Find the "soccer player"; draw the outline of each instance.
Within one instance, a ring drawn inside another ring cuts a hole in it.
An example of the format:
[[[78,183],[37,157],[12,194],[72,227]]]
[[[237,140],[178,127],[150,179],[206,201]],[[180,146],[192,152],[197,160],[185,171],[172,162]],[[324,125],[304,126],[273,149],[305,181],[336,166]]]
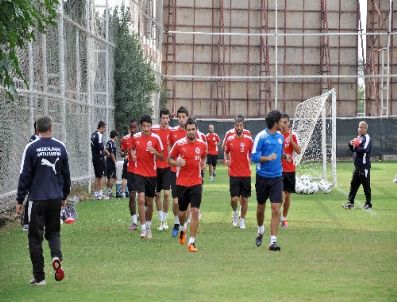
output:
[[[107,195],[110,199],[112,196],[112,191],[113,183],[116,179],[116,149],[117,149],[115,143],[117,139],[118,135],[116,131],[112,130],[110,133],[110,139],[107,143],[106,146],[106,150],[107,148],[109,154],[106,159],[107,181],[107,188],[108,190]]]
[[[215,125],[211,124],[208,127],[208,131],[209,131],[206,135],[207,142],[208,148],[207,163],[209,167],[209,169],[210,181],[213,182],[216,176],[216,168],[218,156],[218,145],[220,141],[219,135],[214,132],[214,126]]]
[[[199,221],[199,210],[201,202],[202,192],[202,183],[201,170],[205,168],[205,161],[207,146],[204,141],[197,137],[197,124],[193,119],[189,118],[186,124],[186,129],[187,133],[185,138],[178,140],[171,149],[168,160],[170,165],[176,166],[178,171],[176,180],[179,212],[179,221],[181,226],[179,236],[179,244],[184,245],[186,241],[186,227],[185,222],[188,216],[187,211],[188,206],[190,203],[191,209],[190,237],[188,243],[188,252],[198,252],[195,243]]]
[[[291,193],[295,193],[296,174],[296,168],[294,162],[294,153],[299,154],[301,153],[301,148],[296,133],[293,133],[290,127],[290,122],[288,114],[282,114],[281,119],[281,133],[284,137],[284,141],[283,152],[285,154],[285,158],[282,159],[283,177],[283,186],[284,192],[283,211],[281,217],[281,226],[284,228],[288,228],[288,224],[287,217],[291,202]]]
[[[361,184],[364,190],[366,201],[364,208],[366,210],[372,209],[370,177],[371,162],[370,159],[372,143],[370,136],[367,132],[368,130],[368,124],[364,121],[360,121],[358,129],[358,137],[350,141],[348,145],[350,149],[353,153],[354,167],[353,175],[352,176],[348,198],[348,202],[342,206],[346,209],[350,209],[354,208],[355,196]]]
[[[224,150],[224,146],[228,137],[236,133],[235,130],[235,128],[231,128],[233,129],[228,130],[225,134],[222,144],[222,147]],[[251,132],[247,129],[243,129],[243,134],[246,135],[251,136],[252,138]],[[244,117],[240,114],[236,117],[239,119],[243,121],[244,123]]]
[[[42,245],[43,237],[48,240],[56,281],[61,281],[65,275],[62,265],[63,256],[61,250],[60,227],[60,215],[61,207],[65,205],[66,198],[70,192],[71,183],[67,151],[63,143],[53,138],[52,137],[52,120],[48,117],[42,117],[37,120],[37,129],[39,133],[39,138],[25,146],[22,158],[21,170],[18,183],[16,213],[20,214],[23,208],[22,204],[28,192],[32,203],[30,218],[30,225],[28,233],[29,248],[30,256],[33,267],[33,278],[29,283],[33,285],[46,285],[44,266],[44,261]]]
[[[169,145],[169,151],[175,143],[175,142],[182,138],[186,137],[186,123],[188,119],[189,115],[188,110],[182,106],[178,108],[177,112],[178,126],[172,128],[168,139]],[[179,210],[177,193],[176,186],[176,167],[171,165],[171,187],[173,202],[174,225],[171,232],[172,236],[175,237],[178,235],[179,229],[180,224],[178,214]]]
[[[237,227],[239,218],[238,201],[240,199],[241,212],[239,225],[240,229],[245,229],[245,219],[248,208],[248,199],[251,195],[251,175],[250,158],[253,148],[253,141],[251,136],[243,134],[244,124],[244,119],[240,117],[235,117],[235,134],[229,136],[226,141],[225,146],[225,163],[228,167],[231,201],[230,203],[233,210],[233,214],[232,223],[234,227]]]
[[[140,237],[150,239],[152,238],[151,225],[153,210],[153,199],[155,195],[156,183],[157,177],[156,158],[163,160],[163,146],[159,136],[151,132],[152,120],[149,115],[143,115],[140,120],[141,132],[136,133],[131,141],[130,152],[132,156],[132,159],[135,164],[134,185],[135,190],[138,194],[138,210],[140,219],[141,229]],[[148,209],[145,212],[145,201]]]
[[[170,193],[171,183],[171,169],[168,163],[168,138],[171,131],[169,126],[170,118],[170,113],[168,109],[161,109],[160,112],[160,125],[151,127],[151,131],[159,136],[163,145],[164,149],[164,160],[156,159],[157,169],[157,180],[155,200],[160,224],[158,228],[159,231],[168,230],[168,226],[167,219],[169,204]],[[163,203],[161,200],[161,191],[163,191]]]
[[[94,168],[95,177],[94,188],[94,199],[99,200],[107,197],[103,195],[103,190],[105,183],[105,176],[106,170],[105,155],[108,156],[108,151],[104,148],[103,139],[103,135],[106,130],[106,123],[101,120],[98,124],[97,131],[91,135],[91,142],[92,160]]]
[[[131,119],[129,129],[130,133],[122,138],[120,145],[121,152],[122,152],[124,157],[123,174],[122,178],[127,180],[128,189],[129,193],[129,207],[131,218],[131,223],[128,230],[132,231],[136,230],[138,225],[137,225],[136,202],[136,192],[134,189],[134,180],[135,164],[132,159],[132,154],[129,152],[131,143],[133,139],[133,135],[137,132],[137,123],[135,119]],[[125,193],[125,188],[122,186],[122,192]],[[124,166],[126,167],[126,171],[124,170]]]
[[[257,163],[256,172],[256,185],[255,183],[257,198],[257,218],[258,230],[256,240],[256,244],[258,247],[262,245],[263,235],[265,230],[264,225],[264,214],[266,201],[269,197],[271,204],[271,211],[272,211],[270,227],[271,232],[269,250],[274,251],[280,251],[280,247],[277,243],[277,235],[279,222],[280,208],[282,200],[283,183],[282,176],[282,166],[281,162],[283,151],[284,138],[282,134],[278,132],[281,127],[280,118],[281,120],[281,112],[274,110],[267,114],[265,119],[267,128],[258,133],[255,138],[252,156],[252,162]]]

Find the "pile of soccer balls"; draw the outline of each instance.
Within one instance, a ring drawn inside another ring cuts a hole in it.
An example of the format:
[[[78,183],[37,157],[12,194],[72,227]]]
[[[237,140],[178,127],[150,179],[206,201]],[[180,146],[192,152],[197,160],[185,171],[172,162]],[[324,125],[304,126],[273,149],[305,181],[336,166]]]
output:
[[[327,181],[322,179],[318,182],[314,181],[309,175],[302,175],[296,177],[296,185],[295,187],[296,193],[301,194],[313,194],[317,193],[322,192],[326,194],[331,192],[332,186],[332,184]]]

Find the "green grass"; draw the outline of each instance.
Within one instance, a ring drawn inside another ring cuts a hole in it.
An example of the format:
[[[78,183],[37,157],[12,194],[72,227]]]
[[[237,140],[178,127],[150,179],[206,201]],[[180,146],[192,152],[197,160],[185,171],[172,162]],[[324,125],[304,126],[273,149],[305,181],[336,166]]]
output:
[[[210,183],[206,178],[202,206],[203,217],[197,244],[199,252],[191,255],[167,232],[161,233],[155,230],[151,241],[142,241],[137,232],[131,233],[127,231],[129,220],[127,199],[97,202],[91,201],[82,202],[78,205],[79,221],[74,225],[63,225],[62,230],[62,239],[66,277],[61,283],[53,280],[48,247],[46,241],[44,250],[46,262],[47,287],[33,287],[27,284],[31,276],[31,266],[27,245],[27,236],[16,223],[0,230],[0,301],[246,301],[354,301],[397,301],[397,185],[391,182],[397,171],[397,163],[385,163],[375,162],[371,173],[374,211],[370,212],[358,209],[348,211],[341,208],[341,203],[345,201],[352,171],[352,163],[338,163],[338,188],[331,193],[306,196],[294,195],[289,217],[290,229],[279,231],[278,241],[282,248],[280,253],[268,252],[266,244],[258,249],[255,245],[256,226],[255,217],[255,191],[250,200],[246,231],[232,228],[227,178],[225,169],[220,164],[216,183]],[[265,215],[267,243],[269,232],[269,207]],[[361,187],[356,202],[363,205],[364,197]],[[158,223],[154,218],[153,227],[157,227]],[[169,218],[169,225],[172,221],[172,213]]]

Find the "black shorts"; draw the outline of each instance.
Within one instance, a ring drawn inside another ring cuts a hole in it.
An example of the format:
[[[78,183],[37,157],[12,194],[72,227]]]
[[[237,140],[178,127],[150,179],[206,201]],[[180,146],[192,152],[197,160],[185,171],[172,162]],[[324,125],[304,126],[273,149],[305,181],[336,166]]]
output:
[[[214,166],[214,168],[217,164],[218,155],[207,155],[207,164],[210,165]]]
[[[134,192],[135,190],[138,194],[141,193],[145,193],[146,198],[147,197],[154,197],[155,195],[156,183],[157,177],[146,177],[136,174],[134,174]]]
[[[251,177],[238,177],[230,176],[229,182],[230,188],[230,196],[233,197],[239,196],[246,197],[250,197],[251,195]]]
[[[263,177],[257,174],[256,175],[256,181],[255,188],[256,186],[257,204],[265,204],[267,199],[269,198],[271,203],[282,203],[283,180],[282,176],[274,178],[269,178]]]
[[[196,185],[191,187],[177,186],[178,199],[179,211],[186,211],[188,207],[188,206],[190,202],[191,207],[197,208],[199,209],[200,207],[202,195],[202,185]]]
[[[127,172],[127,178],[126,176],[127,181],[127,185],[128,189],[129,192],[133,192],[136,191],[135,188],[135,174],[130,172]]]
[[[161,192],[161,190],[170,190],[171,186],[171,168],[169,167],[165,168],[157,168],[157,177],[156,192]]]
[[[128,166],[128,160],[124,160],[122,174],[122,179],[127,179],[128,175],[127,164]]]
[[[114,162],[112,161],[107,161],[106,163],[106,167],[107,177],[108,179],[112,178],[116,179],[116,167]]]
[[[282,177],[283,175],[283,187],[284,191],[286,191],[290,193],[295,193],[295,189],[296,179],[295,172],[283,172]]]
[[[103,158],[93,158],[92,160],[94,168],[94,173],[96,178],[100,178],[106,175],[106,166],[105,159]]]
[[[170,178],[172,194],[172,198],[178,198],[177,192],[176,177],[176,172],[171,171],[170,174]]]

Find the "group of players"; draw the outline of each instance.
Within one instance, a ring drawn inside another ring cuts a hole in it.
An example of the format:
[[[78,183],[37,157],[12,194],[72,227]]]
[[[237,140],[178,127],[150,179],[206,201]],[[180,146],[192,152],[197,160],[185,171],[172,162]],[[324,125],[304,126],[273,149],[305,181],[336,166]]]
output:
[[[126,159],[122,177],[127,180],[131,221],[129,230],[134,231],[140,228],[140,238],[152,239],[152,215],[155,201],[160,223],[158,230],[168,230],[167,218],[170,196],[173,198],[172,209],[174,216],[174,225],[171,232],[173,237],[177,237],[180,244],[185,246],[188,221],[190,224],[190,236],[187,247],[188,252],[197,252],[196,238],[200,217],[200,206],[202,198],[202,187],[206,162],[209,166],[210,182],[215,181],[220,139],[214,131],[214,126],[210,125],[206,135],[199,131],[197,122],[189,116],[187,109],[182,106],[177,110],[178,127],[170,127],[170,113],[166,108],[160,111],[160,125],[152,125],[151,116],[144,115],[139,121],[131,120],[129,127],[130,133],[122,138],[120,144],[120,153]],[[257,164],[256,173],[257,213],[258,230],[256,238],[256,245],[261,247],[264,233],[264,213],[266,200],[270,198],[271,206],[270,241],[268,250],[279,251],[280,247],[277,242],[278,225],[288,228],[287,216],[291,199],[291,193],[295,192],[295,168],[293,160],[293,153],[301,153],[297,137],[290,129],[288,115],[272,110],[266,117],[266,128],[257,135],[254,141],[249,130],[244,129],[244,116],[238,115],[234,121],[234,127],[226,132],[221,146],[224,151],[224,163],[228,168],[233,226],[246,229],[245,220],[248,208],[248,199],[251,195],[251,161]],[[111,193],[113,180],[116,174],[116,150],[115,143],[117,136],[116,131],[111,131],[110,138],[105,147],[103,143],[102,136],[106,129],[105,123],[99,122],[97,131],[91,135],[92,156],[95,173],[95,199],[108,198]],[[105,172],[108,178],[108,193],[103,195],[101,189],[104,185]],[[283,214],[279,214],[283,203]],[[240,214],[238,207],[240,202]]]

